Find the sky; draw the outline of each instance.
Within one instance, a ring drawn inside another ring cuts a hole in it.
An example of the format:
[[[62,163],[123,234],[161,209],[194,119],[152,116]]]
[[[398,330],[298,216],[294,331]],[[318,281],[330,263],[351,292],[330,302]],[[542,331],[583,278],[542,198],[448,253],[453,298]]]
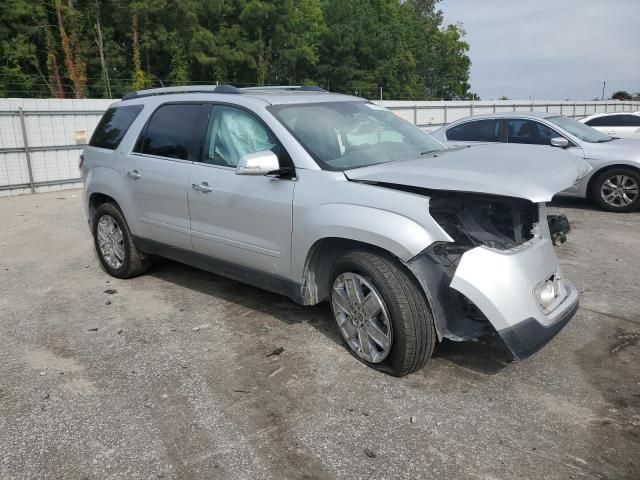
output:
[[[444,13],[445,23],[461,23],[470,46],[471,69],[470,74],[471,91],[476,93],[483,99],[497,99],[504,95],[511,99],[568,100],[591,100],[602,95],[602,82],[606,81],[605,98],[609,98],[614,91],[640,92],[640,0],[441,0],[438,6]]]

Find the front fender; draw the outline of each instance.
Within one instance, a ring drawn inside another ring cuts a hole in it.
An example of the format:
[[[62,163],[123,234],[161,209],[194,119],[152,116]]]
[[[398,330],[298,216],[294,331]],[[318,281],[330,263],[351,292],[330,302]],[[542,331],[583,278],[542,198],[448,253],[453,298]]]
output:
[[[307,234],[304,241],[307,252],[313,244],[324,238],[341,238],[353,240],[376,246],[391,253],[402,260],[407,261],[436,241],[452,241],[439,227],[429,230],[411,219],[396,213],[359,205],[337,204],[325,204],[310,210],[307,225]]]
[[[389,252],[405,262],[414,257],[436,241],[453,241],[429,214],[429,198],[423,195],[399,190],[349,181],[339,172],[301,170],[297,172],[299,177],[294,193],[292,245],[292,280],[302,283],[306,264],[311,249],[318,241],[329,238],[352,240],[375,246]]]

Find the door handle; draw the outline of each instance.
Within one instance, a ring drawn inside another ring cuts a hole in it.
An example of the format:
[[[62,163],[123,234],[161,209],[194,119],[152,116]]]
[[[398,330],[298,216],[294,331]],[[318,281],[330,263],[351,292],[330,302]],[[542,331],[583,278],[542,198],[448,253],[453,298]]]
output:
[[[203,182],[199,184],[192,184],[192,188],[201,192],[206,193],[212,192],[213,188],[209,186],[207,182]]]
[[[137,170],[127,171],[127,176],[136,180],[140,178],[141,176],[141,175]]]

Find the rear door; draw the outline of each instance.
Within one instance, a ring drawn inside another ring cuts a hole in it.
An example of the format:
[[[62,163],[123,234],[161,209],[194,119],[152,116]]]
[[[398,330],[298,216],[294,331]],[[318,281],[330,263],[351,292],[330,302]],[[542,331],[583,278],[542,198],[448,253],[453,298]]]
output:
[[[235,175],[235,169],[241,156],[269,149],[278,155],[282,166],[292,166],[287,153],[264,123],[250,112],[233,106],[214,105],[211,111],[201,161],[194,164],[190,173],[188,194],[191,222],[192,243],[196,252],[228,262],[285,278],[291,269],[292,204],[295,180],[281,178]]]
[[[482,143],[495,143],[501,141],[501,123],[500,119],[480,119],[476,120],[470,120],[447,129],[446,133],[447,143],[451,145],[456,145]]]
[[[133,205],[135,210],[136,232],[141,237],[183,249],[192,250],[189,228],[190,221],[187,199],[189,174],[193,161],[199,156],[206,123],[207,108],[204,104],[188,103],[168,103],[159,106],[151,116],[133,150],[129,155],[126,175]]]

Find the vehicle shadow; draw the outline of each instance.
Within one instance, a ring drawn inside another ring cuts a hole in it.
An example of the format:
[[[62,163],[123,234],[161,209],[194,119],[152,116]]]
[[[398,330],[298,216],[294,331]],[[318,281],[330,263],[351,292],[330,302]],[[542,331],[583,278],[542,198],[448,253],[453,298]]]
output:
[[[580,210],[589,210],[603,212],[594,202],[584,198],[564,197],[554,197],[551,202],[548,203],[548,206],[554,208],[568,208]]]
[[[460,367],[468,369],[480,373],[488,375],[493,375],[500,372],[514,361],[512,355],[504,343],[497,334],[482,337],[474,341],[457,342],[445,339],[437,345],[433,355],[433,359],[440,359],[448,361]]]
[[[225,303],[237,305],[246,310],[253,310],[259,315],[267,315],[275,318],[287,324],[308,323],[329,339],[339,345],[343,345],[340,335],[333,323],[328,303],[312,306],[302,306],[284,296],[270,292],[254,287],[168,259],[158,258],[147,275],[220,299]]]
[[[307,323],[340,347],[345,346],[332,318],[328,302],[313,306],[301,306],[286,297],[263,290],[171,260],[159,258],[147,274],[164,281],[214,297],[228,303],[234,304],[263,315],[268,315],[290,325],[298,323]],[[473,342],[455,342],[446,340],[436,345],[434,357],[451,362],[459,366],[485,374],[495,374],[505,368],[512,360],[511,354],[498,335],[483,337]]]

